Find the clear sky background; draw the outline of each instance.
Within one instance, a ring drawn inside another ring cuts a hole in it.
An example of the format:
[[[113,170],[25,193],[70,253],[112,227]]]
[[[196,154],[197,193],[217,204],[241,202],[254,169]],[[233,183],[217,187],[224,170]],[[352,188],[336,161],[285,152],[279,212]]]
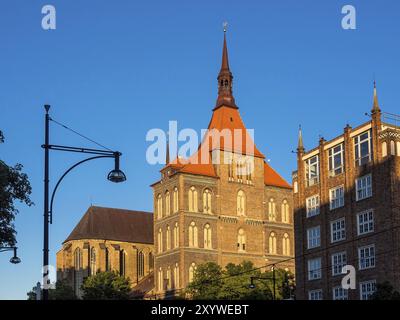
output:
[[[340,0],[318,1],[305,0],[245,1],[177,1],[173,0],[125,1],[43,1],[1,0],[0,5],[0,129],[5,133],[6,143],[0,145],[0,158],[9,164],[22,163],[33,187],[32,198],[36,205],[30,208],[21,205],[16,223],[21,264],[12,266],[8,261],[12,253],[0,253],[0,299],[26,299],[26,294],[41,277],[42,250],[43,172],[43,103],[52,104],[51,114],[54,119],[62,122],[109,147],[123,152],[121,167],[129,178],[125,184],[112,184],[105,179],[113,160],[102,159],[84,165],[70,174],[60,187],[55,200],[54,219],[50,234],[50,261],[55,266],[55,254],[90,204],[140,210],[152,210],[152,191],[149,185],[158,179],[160,166],[146,164],[146,132],[153,128],[167,129],[169,120],[178,120],[178,128],[206,129],[217,95],[217,76],[220,65],[223,35],[222,21],[229,21],[228,42],[230,64],[234,77],[234,94],[243,119],[248,128],[254,128],[257,147],[271,160],[270,164],[289,181],[296,166],[295,155],[290,152],[296,148],[298,124],[303,124],[306,149],[317,146],[319,134],[328,139],[342,133],[346,123],[355,126],[369,119],[363,113],[370,111],[372,104],[372,85],[375,73],[380,103],[385,112],[399,113],[400,2],[396,0]],[[51,182],[55,182],[65,169],[83,156],[52,152],[51,157]],[[52,124],[51,143],[78,146],[97,147]],[[57,12],[57,30],[45,32],[41,27],[41,7],[46,4],[55,5]],[[355,5],[357,12],[357,30],[341,29],[341,7],[346,4]]]

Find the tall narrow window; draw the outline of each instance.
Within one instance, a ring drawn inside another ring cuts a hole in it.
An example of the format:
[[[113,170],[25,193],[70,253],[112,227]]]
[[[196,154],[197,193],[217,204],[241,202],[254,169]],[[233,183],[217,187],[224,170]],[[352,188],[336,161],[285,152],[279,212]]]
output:
[[[330,210],[333,210],[344,206],[344,187],[343,185],[331,189],[329,190],[330,204]]]
[[[252,179],[252,177],[254,169],[254,158],[248,158],[246,162],[246,176],[247,182],[251,183]]]
[[[382,157],[386,157],[388,153],[387,152],[387,142],[385,141],[383,142],[382,143]]]
[[[369,162],[372,160],[372,151],[371,134],[371,130],[369,130],[359,135],[354,138],[355,154],[355,163],[360,166]]]
[[[196,269],[196,265],[194,262],[190,265],[189,270],[189,283],[191,283],[194,279],[194,277]]]
[[[343,171],[343,166],[344,160],[343,153],[343,144],[340,144],[330,149],[329,150],[329,174],[330,176],[334,176],[342,173]]]
[[[74,252],[74,291],[77,296],[80,296],[80,289],[82,285],[83,281],[83,277],[82,270],[83,267],[82,262],[82,254],[80,248],[76,248]]]
[[[310,249],[318,247],[321,245],[321,241],[320,226],[315,226],[317,227],[314,227],[307,229],[307,248]]]
[[[158,271],[158,290],[159,292],[163,292],[164,290],[164,285],[163,272],[161,266]]]
[[[277,249],[276,236],[274,232],[271,232],[269,238],[269,254],[277,254]]]
[[[120,258],[120,276],[126,277],[126,254],[124,250],[120,250],[119,254]]]
[[[320,156],[316,155],[306,160],[305,164],[306,166],[306,180],[307,186],[311,186],[319,183],[319,157]]]
[[[105,270],[107,271],[111,271],[110,257],[109,252],[109,250],[106,246],[105,251]]]
[[[372,178],[371,174],[368,174],[368,175],[360,177],[361,178],[356,179],[356,201],[362,200],[366,198],[368,198],[372,196]]]
[[[241,227],[238,231],[238,239],[237,243],[238,251],[245,251],[246,249],[246,236],[244,231]]]
[[[395,144],[395,143],[392,139],[390,143],[391,155],[395,156],[396,155]]]
[[[307,217],[311,217],[319,214],[320,212],[320,206],[319,195],[315,195],[306,199],[306,209]]]
[[[282,243],[282,247],[283,255],[288,256],[290,256],[291,252],[290,247],[290,239],[288,234],[286,232],[283,237]]]
[[[173,235],[174,241],[174,248],[178,248],[179,246],[179,227],[178,222],[176,222],[174,228],[174,237]]]
[[[178,263],[175,263],[174,272],[174,288],[179,288],[179,267]]]
[[[173,211],[174,213],[178,212],[179,208],[179,197],[178,188],[176,187],[174,188],[173,197]]]
[[[233,153],[229,153],[228,157],[227,155],[228,172],[228,180],[231,181],[234,179],[233,160]]]
[[[287,200],[285,199],[282,203],[281,213],[282,217],[282,222],[284,223],[288,223],[290,222],[289,213],[289,205]]]
[[[167,267],[166,282],[167,290],[170,290],[172,287],[172,283],[171,270],[170,266]]]
[[[189,226],[189,247],[198,247],[198,230],[196,225],[195,222],[191,222]]]
[[[157,215],[158,219],[161,219],[162,217],[162,197],[160,193],[157,197]]]
[[[210,225],[207,223],[204,227],[204,248],[208,249],[212,249],[212,234]]]
[[[211,201],[212,197],[211,195],[211,191],[209,189],[205,189],[203,193],[203,212],[206,213],[211,213],[212,208]]]
[[[141,250],[138,254],[138,260],[137,264],[138,272],[138,277],[140,278],[144,276],[144,255],[142,251]]]
[[[158,253],[162,253],[163,249],[163,239],[162,230],[163,229],[159,228],[158,233]]]
[[[171,227],[167,226],[166,231],[166,250],[170,250],[171,248],[171,237],[170,228]]]
[[[396,142],[397,152],[397,156],[400,156],[400,141],[398,141]]]
[[[90,273],[91,275],[95,275],[97,271],[96,258],[96,251],[93,246],[90,251]]]
[[[153,254],[151,251],[148,256],[149,262],[148,260],[149,266],[149,270],[152,270],[154,267],[154,261]]]
[[[189,211],[192,212],[198,212],[198,203],[197,192],[196,188],[192,186],[192,188],[191,186],[188,193]]]
[[[169,216],[171,212],[170,208],[171,210],[171,204],[170,193],[167,191],[165,195],[165,215],[168,216]]]
[[[237,215],[242,216],[240,215],[245,215],[246,209],[246,200],[245,193],[241,190],[239,190],[237,194]]]
[[[269,201],[268,206],[268,215],[269,221],[276,221],[276,206],[275,202],[273,198],[272,197]]]

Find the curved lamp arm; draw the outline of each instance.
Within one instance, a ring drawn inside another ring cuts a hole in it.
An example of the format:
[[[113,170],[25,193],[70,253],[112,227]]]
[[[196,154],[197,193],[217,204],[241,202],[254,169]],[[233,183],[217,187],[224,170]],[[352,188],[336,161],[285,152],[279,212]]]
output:
[[[69,168],[60,178],[55,186],[51,197],[49,214],[50,224],[52,224],[53,201],[54,201],[55,194],[60,184],[66,175],[76,167],[83,163],[87,162],[91,160],[102,158],[113,158],[116,156],[112,155],[99,155],[101,156],[96,156],[87,158],[81,161],[80,161]]]

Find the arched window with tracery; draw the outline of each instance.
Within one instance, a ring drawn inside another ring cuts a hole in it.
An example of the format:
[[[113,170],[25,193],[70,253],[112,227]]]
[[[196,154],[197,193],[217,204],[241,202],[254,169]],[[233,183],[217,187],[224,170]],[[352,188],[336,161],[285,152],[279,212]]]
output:
[[[196,269],[196,265],[193,261],[189,268],[189,283],[191,283],[194,279],[194,277]]]
[[[198,230],[196,225],[194,221],[192,221],[189,226],[189,247],[198,247]]]
[[[246,214],[246,197],[244,191],[240,190],[239,190],[237,194],[237,215],[241,216]]]
[[[176,213],[179,211],[179,195],[178,188],[176,187],[174,188],[173,197],[173,212]]]
[[[144,276],[144,254],[141,250],[138,254],[138,277],[140,278]]]
[[[192,212],[198,212],[198,194],[196,189],[193,185],[192,187],[190,187],[188,194],[188,199],[189,211]]]
[[[276,236],[274,232],[271,232],[269,238],[269,253],[272,254],[276,254],[277,252],[277,247]]]
[[[97,271],[96,256],[96,251],[94,247],[92,247],[90,251],[90,273],[91,275],[95,275]]]
[[[205,213],[209,213],[209,215],[212,211],[212,195],[210,190],[209,189],[205,189],[203,193],[203,212]]]
[[[286,232],[283,237],[282,243],[282,247],[283,255],[290,256],[290,239],[288,234]]]
[[[204,227],[204,248],[207,249],[212,249],[212,231],[210,226],[211,225],[207,223]]]
[[[275,202],[273,198],[272,197],[269,201],[268,206],[268,216],[270,221],[276,221],[276,206]]]
[[[165,195],[165,215],[168,216],[170,215],[171,211],[171,203],[170,194],[168,190]]]
[[[283,223],[287,223],[291,222],[288,220],[290,219],[289,214],[289,205],[287,200],[285,198],[282,203],[281,214],[282,221]]]
[[[162,211],[163,206],[162,205],[162,197],[160,193],[157,197],[157,215],[158,219],[162,219],[163,214]]]
[[[238,251],[245,251],[246,249],[246,236],[244,231],[241,227],[238,231],[237,242]]]

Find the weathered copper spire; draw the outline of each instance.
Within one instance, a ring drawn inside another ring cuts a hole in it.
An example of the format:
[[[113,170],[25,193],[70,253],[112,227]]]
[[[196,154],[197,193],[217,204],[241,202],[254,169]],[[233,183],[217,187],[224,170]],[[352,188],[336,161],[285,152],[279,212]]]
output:
[[[379,105],[378,101],[376,85],[376,81],[374,81],[374,92],[373,103],[373,107],[371,111],[373,113],[379,112],[381,111]]]
[[[218,77],[218,97],[215,109],[216,109],[222,106],[226,106],[230,107],[237,108],[232,92],[232,88],[233,76],[229,68],[228,55],[228,51],[226,41],[226,24],[224,24],[224,39],[222,57],[222,62],[220,71]]]

